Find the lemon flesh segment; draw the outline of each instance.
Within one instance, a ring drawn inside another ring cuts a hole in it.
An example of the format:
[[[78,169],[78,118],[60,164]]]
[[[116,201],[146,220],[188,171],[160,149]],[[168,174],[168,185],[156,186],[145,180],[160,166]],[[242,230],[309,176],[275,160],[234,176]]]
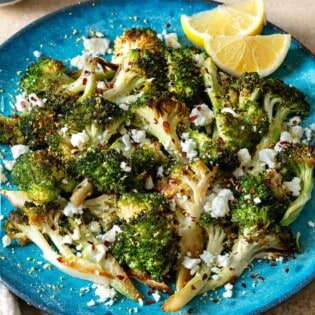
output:
[[[265,17],[264,4],[263,0],[246,0],[239,3],[234,4],[220,5],[211,10],[202,11],[191,16],[183,15],[181,17],[181,23],[183,31],[188,38],[190,40],[197,45],[203,47],[203,39],[209,37],[239,35],[257,35],[261,32],[265,22]]]
[[[218,67],[225,72],[237,77],[246,72],[257,72],[262,78],[269,75],[278,69],[283,62],[289,50],[291,41],[291,35],[287,34],[274,34],[272,35],[240,36],[229,36],[205,39],[204,43],[205,49]]]

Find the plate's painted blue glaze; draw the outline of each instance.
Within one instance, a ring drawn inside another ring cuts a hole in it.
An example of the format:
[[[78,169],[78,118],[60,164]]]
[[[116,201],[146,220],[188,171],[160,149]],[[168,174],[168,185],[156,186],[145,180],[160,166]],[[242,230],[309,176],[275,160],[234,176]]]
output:
[[[11,110],[12,100],[18,86],[19,71],[24,70],[29,63],[35,60],[33,52],[37,50],[48,56],[63,60],[71,58],[81,53],[83,46],[78,39],[89,34],[90,30],[102,32],[105,36],[111,39],[122,33],[123,29],[133,26],[149,26],[161,33],[164,29],[177,32],[184,43],[185,39],[180,27],[179,18],[180,13],[190,14],[214,7],[217,3],[198,0],[194,1],[184,0],[167,0],[133,1],[121,0],[119,1],[100,1],[84,3],[67,8],[47,16],[30,25],[7,41],[0,48],[0,109],[8,114]],[[315,229],[308,226],[308,220],[314,221],[315,194],[293,226],[294,234],[298,231],[302,232],[301,241],[303,253],[288,261],[280,262],[274,267],[265,262],[254,263],[253,269],[245,273],[238,281],[232,299],[221,299],[222,291],[218,291],[196,299],[182,310],[180,314],[187,314],[191,308],[194,314],[253,314],[262,312],[292,296],[312,280],[315,274]],[[13,246],[4,249],[0,243],[0,280],[14,292],[28,302],[51,314],[116,314],[127,314],[131,308],[138,307],[140,314],[161,314],[160,302],[149,306],[140,307],[137,303],[125,300],[118,301],[112,306],[97,305],[89,308],[86,303],[95,298],[91,283],[66,276],[54,268],[50,270],[44,269],[44,261],[39,250],[35,246],[31,245],[25,247]],[[309,124],[315,122],[315,58],[294,39],[284,65],[273,75],[304,91],[308,96],[308,101],[313,104],[311,116],[306,123]],[[5,219],[12,208],[5,199],[1,199],[1,212]],[[281,32],[277,27],[268,24],[265,29],[265,33]],[[5,159],[9,156],[8,151],[3,152]],[[251,277],[253,273],[258,274],[256,278]],[[141,287],[142,292],[146,293],[146,289]],[[4,231],[0,229],[1,239]]]

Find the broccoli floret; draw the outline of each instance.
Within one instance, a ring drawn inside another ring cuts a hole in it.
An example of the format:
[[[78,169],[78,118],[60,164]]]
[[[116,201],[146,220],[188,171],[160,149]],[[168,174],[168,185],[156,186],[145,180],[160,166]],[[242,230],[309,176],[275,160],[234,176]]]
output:
[[[118,227],[114,226],[109,230],[103,231],[94,214],[87,209],[85,209],[71,216],[64,215],[66,205],[53,203],[44,205],[36,205],[28,202],[23,209],[14,211],[10,215],[4,226],[7,235],[12,239],[16,239],[20,242],[31,241],[37,245],[42,251],[44,256],[49,262],[62,271],[72,276],[97,283],[107,285],[109,284],[122,294],[131,299],[137,300],[142,296],[132,283],[129,277],[113,256],[108,251],[109,245],[120,231]]]
[[[106,151],[99,147],[90,147],[80,152],[77,157],[77,169],[79,174],[83,177],[88,178],[95,187],[99,193],[120,193],[128,191],[130,178],[131,168],[125,156],[115,150],[110,150]]]
[[[124,59],[130,50],[137,49],[143,50],[147,50],[152,53],[160,53],[163,48],[162,42],[155,31],[149,28],[143,28],[137,27],[139,28],[132,28],[125,30],[121,36],[117,36],[115,40],[114,46],[114,50],[112,62],[116,64],[122,64]]]
[[[273,190],[270,186],[267,175],[265,178],[264,174],[259,174],[255,175],[251,174],[247,174],[239,178],[236,188],[236,199],[232,207],[232,221],[241,226],[253,226],[257,225],[262,226],[268,226],[274,222],[279,222],[285,212],[289,202],[288,198],[278,198],[279,195],[274,194]]]
[[[207,99],[204,87],[203,80],[198,62],[198,58],[203,58],[200,50],[192,46],[186,46],[178,49],[168,48],[166,51],[167,68],[168,84],[168,90],[176,94],[178,98],[182,99],[188,107],[204,103]]]
[[[269,127],[267,133],[265,134],[257,145],[255,155],[252,164],[255,165],[259,159],[258,156],[260,150],[273,147],[277,142],[283,129],[283,125],[291,115],[295,115],[304,118],[310,113],[310,104],[306,101],[304,93],[278,79],[268,79],[263,82],[261,95],[263,106],[267,114],[269,122]]]
[[[129,104],[137,100],[141,96],[146,93],[156,91],[157,93],[161,90],[165,90],[166,80],[165,60],[162,52],[152,52],[147,49],[142,50],[140,49],[131,49],[124,57],[114,77],[108,84],[109,88],[104,91],[102,95],[105,98],[119,104]]]
[[[165,200],[162,195],[153,193],[134,193],[122,196],[118,202],[118,214],[122,219],[120,226],[122,232],[118,234],[114,243],[111,249],[112,253],[122,265],[135,270],[159,282],[161,282],[169,278],[171,273],[174,269],[177,258],[177,241],[174,226],[174,219],[168,208]]]
[[[42,58],[28,66],[26,71],[20,82],[21,89],[28,94],[35,93],[38,97],[46,99],[45,106],[58,111],[61,108],[67,103],[72,102],[80,101],[94,94],[96,90],[97,80],[96,68],[99,62],[98,58],[90,58],[86,61],[82,70],[78,73],[78,77],[74,77],[69,73],[67,73],[65,65],[60,61],[49,58]]]
[[[284,226],[290,225],[291,223],[295,221],[306,204],[311,199],[311,195],[313,187],[313,172],[315,165],[315,146],[302,143],[297,143],[286,146],[278,155],[277,158],[281,164],[280,173],[282,173],[284,178],[288,181],[292,180],[294,177],[299,179],[299,184],[301,188],[298,196],[292,196],[293,199],[290,203],[280,223]]]
[[[31,200],[35,202],[44,203],[56,200],[62,191],[68,192],[72,190],[76,183],[59,164],[52,156],[48,154],[47,150],[38,150],[28,152],[18,157],[12,169],[12,178],[13,182],[18,188],[21,191]]]
[[[201,291],[201,293],[211,290],[214,290],[226,284],[226,283],[235,281],[249,265],[253,260],[261,258],[274,259],[278,257],[288,257],[293,255],[296,250],[296,242],[293,237],[291,231],[287,228],[276,225],[271,225],[273,226],[259,228],[255,227],[240,229],[237,239],[236,239],[228,257],[228,261],[227,266],[224,266],[217,275],[217,279],[210,279],[206,285]]]
[[[29,94],[35,93],[38,97],[42,98],[46,98],[52,91],[56,91],[61,85],[70,83],[74,80],[67,75],[65,65],[61,61],[50,58],[41,58],[30,65],[27,69],[23,77],[21,78],[20,83],[22,90]]]
[[[239,160],[237,154],[237,152],[230,148],[226,147],[225,143],[220,139],[214,139],[203,132],[195,130],[191,130],[189,133],[189,137],[196,143],[198,153],[198,157],[207,165],[210,167],[213,166],[219,166],[219,168],[225,171],[230,171],[236,168],[239,164]]]
[[[181,159],[181,158],[185,159],[185,155],[182,151],[181,145],[180,136],[189,126],[189,111],[185,104],[179,101],[171,94],[166,93],[158,96],[154,96],[147,98],[145,97],[132,104],[130,109],[136,118],[131,123],[140,129],[144,129],[147,133],[157,138],[167,152],[173,156]]]
[[[213,139],[221,139],[226,147],[236,151],[245,147],[250,150],[253,149],[267,131],[269,126],[267,113],[261,104],[259,97],[262,92],[262,83],[257,73],[243,73],[239,79],[232,79],[228,76],[219,73],[214,63],[211,58],[207,58],[204,63],[202,70],[204,81],[215,115],[215,125],[213,135]]]
[[[6,117],[7,116],[0,115],[0,143],[5,144],[24,144],[26,143],[26,139],[24,134],[21,130],[20,125],[20,119],[19,115],[14,115]]]

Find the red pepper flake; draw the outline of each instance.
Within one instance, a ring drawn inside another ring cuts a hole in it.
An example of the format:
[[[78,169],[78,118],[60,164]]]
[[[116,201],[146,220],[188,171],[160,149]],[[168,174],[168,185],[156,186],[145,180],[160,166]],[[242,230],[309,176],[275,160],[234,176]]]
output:
[[[253,279],[254,279],[258,276],[256,275],[258,274],[254,273],[249,276]]]
[[[177,183],[176,179],[170,178],[169,181],[170,184],[176,184]]]
[[[189,121],[192,122],[196,120],[196,118],[197,120],[199,116],[198,115],[194,115],[189,117]]]
[[[290,142],[286,141],[281,141],[279,142],[280,146],[285,146],[290,144]]]
[[[125,278],[125,276],[123,275],[117,275],[117,278],[120,280],[124,280]]]
[[[272,261],[270,265],[273,267],[278,265],[277,264],[275,261],[274,261]]]
[[[84,77],[82,82],[84,86],[85,84],[86,86],[88,79],[86,77]]]
[[[259,282],[263,282],[264,280],[265,279],[261,276],[259,276],[258,279]]]
[[[253,188],[251,188],[250,191],[251,194],[254,194],[255,193],[255,189]]]
[[[158,124],[158,122],[157,118],[154,118],[153,124]]]
[[[191,290],[194,290],[192,291],[196,290],[196,287],[194,285],[191,285]]]
[[[110,83],[109,86],[110,89],[113,89],[114,87],[114,83]]]
[[[31,96],[29,99],[34,102],[37,102],[38,100],[35,96]]]
[[[191,308],[190,308],[187,310],[187,314],[192,314],[193,313],[193,309]]]
[[[201,111],[202,109],[203,108],[199,105],[196,107],[198,111]]]
[[[297,120],[293,120],[292,123],[293,125],[297,125],[298,123],[298,121]]]
[[[147,292],[148,292],[148,295],[152,295],[153,291],[152,293],[152,289],[149,288]]]
[[[155,303],[156,303],[156,301],[152,299],[148,300],[146,300],[145,303],[147,305],[151,305]]]

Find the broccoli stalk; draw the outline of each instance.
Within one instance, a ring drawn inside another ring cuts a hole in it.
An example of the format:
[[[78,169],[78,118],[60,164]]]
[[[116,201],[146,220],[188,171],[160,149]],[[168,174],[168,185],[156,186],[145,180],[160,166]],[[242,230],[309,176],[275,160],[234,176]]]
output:
[[[207,283],[209,279],[211,272],[211,268],[214,266],[214,258],[219,255],[220,255],[224,247],[224,243],[226,236],[224,229],[218,224],[214,220],[210,223],[205,220],[201,218],[197,223],[204,228],[206,233],[207,241],[206,251],[213,259],[213,260],[208,262],[202,261],[199,268],[195,274],[183,287],[178,290],[163,303],[162,307],[163,311],[168,312],[175,312],[179,310],[190,301],[197,295],[201,293],[200,292]]]
[[[315,145],[297,144],[293,144],[286,147],[277,155],[281,163],[281,168],[280,172],[292,174],[294,176],[300,179],[301,190],[297,198],[290,202],[290,203],[280,222],[280,225],[287,226],[294,222],[298,217],[302,210],[306,204],[311,198],[312,191],[313,187],[313,170],[315,166]]]
[[[145,130],[149,134],[157,138],[167,152],[176,158],[185,159],[185,155],[182,151],[180,138],[180,134],[189,126],[189,115],[188,110],[184,103],[182,103],[175,98],[174,95],[168,94],[164,95],[155,96],[147,98],[145,97],[132,104],[131,111],[134,115],[136,119],[132,122],[137,128]]]
[[[62,207],[55,205],[45,207],[31,204],[27,204],[23,209],[12,212],[4,227],[9,238],[25,241],[27,239],[31,241],[35,244],[42,250],[44,258],[62,271],[74,277],[105,285],[109,284],[119,292],[131,299],[137,300],[142,296],[134,286],[122,267],[118,263],[109,253],[106,254],[106,248],[102,239],[98,237],[91,229],[89,224],[93,221],[93,216],[87,209],[83,210],[82,214],[71,217],[64,217]],[[79,255],[74,254],[73,248],[77,249],[82,248]],[[110,240],[112,235],[108,235]]]

